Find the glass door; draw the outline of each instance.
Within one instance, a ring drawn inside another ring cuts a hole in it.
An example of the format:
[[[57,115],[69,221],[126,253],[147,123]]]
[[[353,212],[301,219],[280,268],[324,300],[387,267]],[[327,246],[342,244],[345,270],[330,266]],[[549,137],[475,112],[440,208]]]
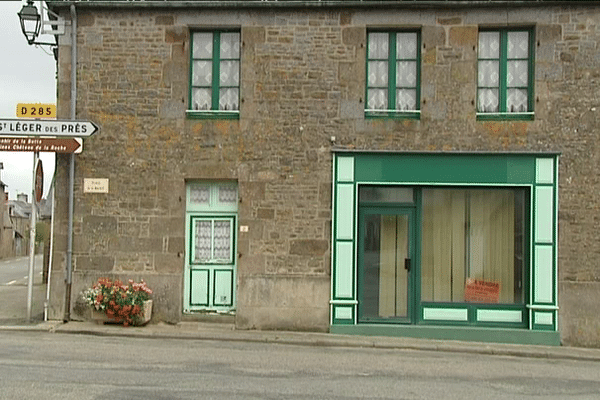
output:
[[[414,208],[365,207],[360,210],[358,269],[359,267],[359,321],[364,322],[411,322],[412,318],[414,275],[412,271],[414,256]]]

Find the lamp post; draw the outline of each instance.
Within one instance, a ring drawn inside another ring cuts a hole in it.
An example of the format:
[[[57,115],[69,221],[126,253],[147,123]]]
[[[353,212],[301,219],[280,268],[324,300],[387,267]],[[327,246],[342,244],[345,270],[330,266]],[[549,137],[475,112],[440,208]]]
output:
[[[27,0],[27,2],[17,14],[19,17],[22,31],[26,38],[29,45],[40,45],[57,46],[57,43],[37,42],[36,40],[40,33],[42,22],[41,24],[42,17],[38,11],[37,7],[34,5],[33,0]]]

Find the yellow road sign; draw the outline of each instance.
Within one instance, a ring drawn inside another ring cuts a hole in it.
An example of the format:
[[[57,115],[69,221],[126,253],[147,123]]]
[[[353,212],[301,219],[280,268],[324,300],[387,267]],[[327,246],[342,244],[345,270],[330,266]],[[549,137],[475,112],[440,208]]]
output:
[[[56,104],[28,103],[18,103],[16,110],[16,114],[18,118],[56,118]]]

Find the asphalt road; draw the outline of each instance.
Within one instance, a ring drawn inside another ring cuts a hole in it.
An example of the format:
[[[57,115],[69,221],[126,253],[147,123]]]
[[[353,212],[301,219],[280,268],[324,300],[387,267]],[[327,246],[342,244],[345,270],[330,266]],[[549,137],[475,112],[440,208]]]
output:
[[[27,318],[27,292],[29,261],[29,257],[19,257],[21,258],[0,260],[0,325],[5,324],[11,325],[28,323]],[[32,322],[43,320],[43,308],[45,297],[46,287],[42,282],[42,263],[43,259],[42,255],[37,255],[35,259],[33,296],[32,301]]]
[[[29,269],[30,257],[20,257],[18,258],[4,259],[0,260],[0,286],[8,286],[18,284],[27,284],[27,280]],[[43,255],[36,255],[34,269],[34,273],[42,275],[42,267]]]
[[[600,363],[595,362],[508,357],[436,352],[364,348],[316,347],[258,343],[112,337],[36,332],[0,333],[0,399],[137,399],[152,400],[175,399],[335,399],[585,399],[600,399]]]

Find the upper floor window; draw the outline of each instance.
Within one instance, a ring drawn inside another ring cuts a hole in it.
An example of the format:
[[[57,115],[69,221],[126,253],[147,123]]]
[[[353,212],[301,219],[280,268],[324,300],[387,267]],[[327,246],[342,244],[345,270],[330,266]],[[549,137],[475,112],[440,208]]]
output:
[[[477,104],[478,118],[483,119],[487,118],[500,119],[512,117],[523,119],[533,119],[533,34],[531,30],[497,29],[495,30],[483,30],[479,32],[478,73],[478,85]]]
[[[367,64],[367,81],[365,110],[366,116],[376,116],[393,117],[397,116],[419,118],[420,92],[420,40],[419,33],[414,31],[396,31],[388,32],[374,31],[368,33]]]
[[[188,116],[207,117],[238,117],[240,100],[240,33],[236,31],[219,31],[205,32],[192,32],[191,49],[191,63],[189,105]]]

